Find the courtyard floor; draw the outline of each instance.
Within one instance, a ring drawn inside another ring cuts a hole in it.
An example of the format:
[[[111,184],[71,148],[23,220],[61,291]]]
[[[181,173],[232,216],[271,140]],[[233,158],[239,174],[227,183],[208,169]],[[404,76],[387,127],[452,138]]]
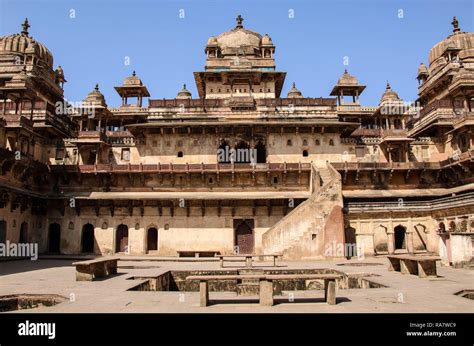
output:
[[[75,268],[70,264],[78,260],[54,259],[4,261],[0,262],[0,295],[23,294],[56,294],[66,297],[66,301],[51,307],[43,307],[17,311],[22,313],[45,312],[95,312],[154,313],[259,312],[311,313],[320,312],[344,313],[379,312],[457,312],[461,313],[474,312],[474,301],[454,294],[460,291],[469,289],[474,290],[474,270],[438,267],[438,278],[422,278],[412,275],[404,275],[398,272],[389,272],[387,268],[388,262],[386,258],[367,258],[363,261],[353,260],[291,262],[279,262],[279,269],[317,269],[328,268],[347,273],[363,273],[372,274],[368,280],[387,286],[383,288],[337,289],[337,304],[332,306],[322,302],[323,290],[284,291],[283,295],[275,297],[276,306],[263,307],[258,304],[258,296],[239,296],[233,292],[210,292],[210,307],[199,307],[199,292],[157,291],[127,291],[145,280],[129,280],[134,276],[157,276],[171,270],[221,270],[218,262],[208,261],[165,261],[151,258],[130,256],[119,262],[118,274],[92,282],[75,282]],[[258,268],[272,268],[268,262],[255,262]],[[235,263],[228,268],[239,268]]]

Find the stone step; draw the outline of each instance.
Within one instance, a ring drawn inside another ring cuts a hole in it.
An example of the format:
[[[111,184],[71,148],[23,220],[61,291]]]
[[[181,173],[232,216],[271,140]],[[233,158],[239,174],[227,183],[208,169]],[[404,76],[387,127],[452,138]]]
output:
[[[237,284],[237,294],[243,296],[252,296],[259,295],[259,283],[240,283],[242,284]]]
[[[238,269],[238,274],[241,275],[253,275],[264,274],[264,270],[262,269],[240,269],[239,271]]]

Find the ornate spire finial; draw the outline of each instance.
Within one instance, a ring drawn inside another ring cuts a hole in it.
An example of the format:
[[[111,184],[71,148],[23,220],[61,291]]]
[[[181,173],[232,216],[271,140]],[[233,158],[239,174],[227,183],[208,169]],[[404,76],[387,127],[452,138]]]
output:
[[[348,72],[346,68],[344,71],[344,74],[348,74]]]
[[[242,16],[240,14],[236,17],[236,21],[237,23],[236,28],[243,28],[243,23],[242,25],[243,20]]]
[[[459,24],[458,20],[457,19],[455,15],[453,18],[453,21],[451,23],[453,26],[453,32],[455,33],[460,31]]]
[[[28,36],[28,30],[30,26],[28,22],[28,20],[26,17],[25,20],[23,24],[22,25],[22,30],[21,34],[25,36]]]
[[[97,83],[94,90],[97,91],[99,91],[99,84]]]
[[[183,87],[183,89],[186,89],[186,84],[184,82]]]
[[[136,76],[136,71],[134,70],[133,69],[132,76]]]
[[[387,80],[386,88],[387,90],[391,89],[391,87],[388,81]]]

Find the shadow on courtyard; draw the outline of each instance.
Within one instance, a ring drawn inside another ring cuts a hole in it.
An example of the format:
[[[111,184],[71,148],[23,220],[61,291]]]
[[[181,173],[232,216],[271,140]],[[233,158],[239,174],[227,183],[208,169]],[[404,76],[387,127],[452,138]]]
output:
[[[33,261],[29,259],[17,259],[19,260],[0,261],[0,276],[15,274],[34,271],[39,270],[43,270],[52,268],[65,267],[69,267],[73,268],[72,264],[76,260],[43,260],[41,259]]]

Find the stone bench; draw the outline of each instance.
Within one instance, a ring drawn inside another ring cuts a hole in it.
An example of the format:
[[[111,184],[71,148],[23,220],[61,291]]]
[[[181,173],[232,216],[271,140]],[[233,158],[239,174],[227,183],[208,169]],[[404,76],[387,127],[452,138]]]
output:
[[[280,280],[324,280],[324,298],[328,305],[336,305],[336,280],[342,278],[342,275],[336,274],[259,274],[257,275],[216,275],[188,276],[185,280],[194,280],[199,281],[200,293],[200,307],[206,307],[209,303],[209,287],[208,282],[212,280],[259,280],[259,303],[263,306],[274,306],[273,291],[273,282]]]
[[[272,257],[273,261],[273,266],[276,267],[277,265],[277,261],[278,257],[281,257],[281,254],[263,254],[259,255],[255,254],[240,254],[236,255],[216,255],[215,257],[219,258],[220,260],[220,267],[224,269],[224,263],[225,261],[232,262],[238,262],[245,261],[245,266],[250,269],[253,265],[253,258],[258,257]]]
[[[120,258],[110,257],[101,258],[73,263],[76,268],[76,281],[92,281],[97,278],[104,277],[117,273],[117,263]]]
[[[202,257],[212,257],[217,255],[220,254],[220,251],[212,250],[179,250],[178,252],[177,250],[178,256],[179,257],[193,257],[197,258]],[[187,256],[190,255],[192,256]]]
[[[421,278],[430,277],[437,277],[436,262],[440,260],[440,257],[434,256],[425,256],[403,255],[396,255],[392,256],[386,256],[389,260],[389,264],[388,271],[398,271],[404,274],[410,274],[417,275]]]

